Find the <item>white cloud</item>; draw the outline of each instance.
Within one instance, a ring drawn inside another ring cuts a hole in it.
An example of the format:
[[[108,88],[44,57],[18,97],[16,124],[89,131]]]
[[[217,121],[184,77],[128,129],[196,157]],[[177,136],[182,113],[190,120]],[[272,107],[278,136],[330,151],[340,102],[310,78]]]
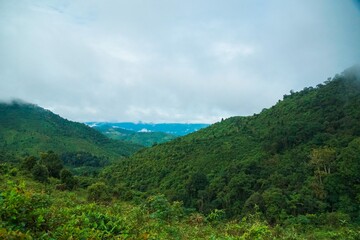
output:
[[[213,54],[220,59],[220,61],[224,62],[228,62],[233,60],[239,57],[247,57],[254,54],[256,49],[252,46],[238,43],[233,43],[222,42],[214,44],[212,51]]]
[[[145,128],[142,129],[137,132],[147,133],[152,132],[152,131]]]
[[[17,1],[0,1],[0,99],[20,98],[51,109],[62,116],[77,121],[104,120],[158,122],[213,122],[232,115],[248,115],[270,106],[291,89],[298,90],[306,86],[316,85],[360,60],[360,28],[360,14],[351,1],[322,0],[284,1],[229,0],[169,1],[117,1],[113,0],[97,1],[44,0],[40,1],[21,0]]]

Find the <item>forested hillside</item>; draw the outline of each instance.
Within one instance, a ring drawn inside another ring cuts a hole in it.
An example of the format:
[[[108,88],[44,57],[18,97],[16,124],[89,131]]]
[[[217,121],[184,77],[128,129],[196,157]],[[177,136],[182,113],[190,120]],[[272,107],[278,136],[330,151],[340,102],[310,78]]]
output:
[[[177,136],[183,136],[189,134],[198,130],[209,126],[209,124],[199,123],[154,123],[132,122],[86,122],[86,124],[90,126],[100,130],[102,132],[107,129],[112,129],[114,130],[119,129],[123,129],[132,131],[137,132],[160,132],[169,134]]]
[[[119,141],[111,140],[104,136],[100,133],[84,124],[69,121],[49,111],[32,104],[15,101],[9,103],[0,103],[0,154],[4,155],[18,157],[28,155],[37,155],[41,152],[53,151],[59,153],[85,151],[97,155],[115,158],[122,156],[128,156],[142,147],[140,145]]]
[[[273,224],[298,219],[311,222],[312,216],[346,216],[346,221],[360,221],[360,180],[360,75],[359,67],[354,67],[318,86],[305,88],[298,92],[292,92],[272,107],[252,116],[246,117],[232,117],[207,128],[165,144],[161,144],[149,149],[142,150],[131,157],[108,169],[104,175],[112,183],[124,183],[129,189],[148,194],[164,193],[170,200],[182,201],[186,207],[192,207],[203,213],[208,213],[216,209],[225,210],[227,218],[245,216],[257,209]]]
[[[149,147],[155,144],[166,142],[170,141],[176,138],[177,136],[162,132],[137,132],[117,127],[115,129],[113,126],[104,124],[102,125],[92,127],[105,135],[106,136],[112,139],[121,140]]]

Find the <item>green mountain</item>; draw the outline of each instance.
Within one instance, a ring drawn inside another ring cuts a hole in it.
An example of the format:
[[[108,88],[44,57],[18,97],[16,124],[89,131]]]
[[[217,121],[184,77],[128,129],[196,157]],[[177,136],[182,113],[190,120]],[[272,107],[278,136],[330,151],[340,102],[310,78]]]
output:
[[[14,101],[10,103],[0,103],[0,156],[7,157],[10,155],[17,157],[28,155],[38,155],[40,152],[53,151],[57,153],[74,152],[87,152],[96,155],[111,158],[116,158],[122,156],[128,156],[141,148],[140,145],[119,141],[109,139],[97,131],[83,124],[69,121],[49,111],[32,104],[24,103],[18,101]]]
[[[111,126],[107,125],[98,125],[100,126],[95,126],[94,128],[102,133],[106,136],[112,139],[121,140],[145,146],[151,146],[155,144],[167,142],[172,140],[176,138],[177,136],[161,132],[137,132],[124,129],[120,128],[115,128]]]
[[[144,149],[104,172],[104,176],[112,183],[122,182],[130,189],[149,194],[164,193],[170,200],[182,200],[187,207],[193,207],[205,213],[215,209],[224,209],[228,217],[244,215],[256,209],[260,210],[270,223],[280,222],[292,217],[308,216],[304,221],[309,219],[310,214],[332,213],[337,214],[346,214],[353,220],[360,220],[360,67],[354,67],[315,87],[309,87],[297,92],[292,91],[272,107],[252,116],[230,118],[194,133],[148,149]]]

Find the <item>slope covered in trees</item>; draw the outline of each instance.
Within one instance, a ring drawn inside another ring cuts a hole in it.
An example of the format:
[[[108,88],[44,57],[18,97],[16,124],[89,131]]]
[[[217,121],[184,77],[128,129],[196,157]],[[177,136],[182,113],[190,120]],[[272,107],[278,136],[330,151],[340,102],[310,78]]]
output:
[[[216,209],[223,209],[228,217],[245,216],[257,209],[273,224],[288,221],[311,221],[312,217],[319,216],[339,220],[356,222],[360,220],[360,111],[360,67],[353,67],[314,88],[306,88],[298,92],[292,92],[272,107],[252,116],[230,118],[194,133],[167,143],[139,151],[128,160],[123,161],[105,171],[104,175],[110,183],[122,183],[130,189],[147,194],[163,193],[171,200],[181,200],[186,207],[192,207],[203,213],[208,213]]]
[[[9,159],[12,155],[16,157],[28,155],[37,155],[41,152],[46,152],[50,150],[60,154],[67,152],[73,152],[84,151],[96,155],[112,158],[123,156],[128,156],[142,147],[140,145],[119,141],[109,139],[97,131],[83,124],[69,121],[49,111],[34,105],[17,101],[9,103],[0,103],[0,156],[5,159]]]
[[[86,122],[86,124],[90,126],[101,130],[114,128],[115,129],[123,129],[138,132],[160,132],[169,134],[177,136],[184,136],[209,126],[209,124],[199,123],[155,123],[133,122]]]
[[[99,131],[106,136],[112,139],[121,140],[149,147],[155,144],[167,142],[172,140],[176,138],[177,136],[170,134],[162,132],[137,132],[117,127],[115,128],[111,125],[103,124],[98,126],[94,126],[95,129]]]

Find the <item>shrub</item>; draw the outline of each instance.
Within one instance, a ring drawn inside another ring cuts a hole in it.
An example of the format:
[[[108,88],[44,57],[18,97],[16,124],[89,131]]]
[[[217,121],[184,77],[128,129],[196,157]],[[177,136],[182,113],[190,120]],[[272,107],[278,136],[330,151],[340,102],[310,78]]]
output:
[[[78,183],[76,178],[74,178],[73,174],[67,169],[62,169],[60,173],[60,179],[62,183],[66,186],[66,189],[71,190],[75,188],[77,184]]]
[[[32,174],[34,179],[40,182],[46,183],[49,182],[49,172],[46,166],[41,164],[37,164],[33,167],[32,172]]]
[[[175,202],[171,204],[164,195],[160,195],[150,196],[147,200],[145,204],[145,208],[149,213],[151,218],[154,218],[167,221],[174,220],[178,219],[182,217],[184,212],[183,210],[182,203],[180,202]]]
[[[34,157],[34,156],[30,156],[25,158],[24,159],[21,164],[21,168],[26,170],[31,171],[36,164],[37,162],[37,158]]]
[[[3,227],[13,230],[18,230],[24,232],[31,230],[31,231],[35,231],[40,230],[46,228],[44,216],[45,216],[46,208],[51,204],[47,196],[41,194],[29,192],[25,190],[25,184],[21,184],[17,185],[11,182],[8,182],[9,188],[4,191],[0,192],[0,228]]]
[[[109,202],[111,199],[111,194],[110,189],[105,183],[101,182],[98,182],[93,184],[87,188],[88,194],[88,200],[92,201],[101,202]]]

